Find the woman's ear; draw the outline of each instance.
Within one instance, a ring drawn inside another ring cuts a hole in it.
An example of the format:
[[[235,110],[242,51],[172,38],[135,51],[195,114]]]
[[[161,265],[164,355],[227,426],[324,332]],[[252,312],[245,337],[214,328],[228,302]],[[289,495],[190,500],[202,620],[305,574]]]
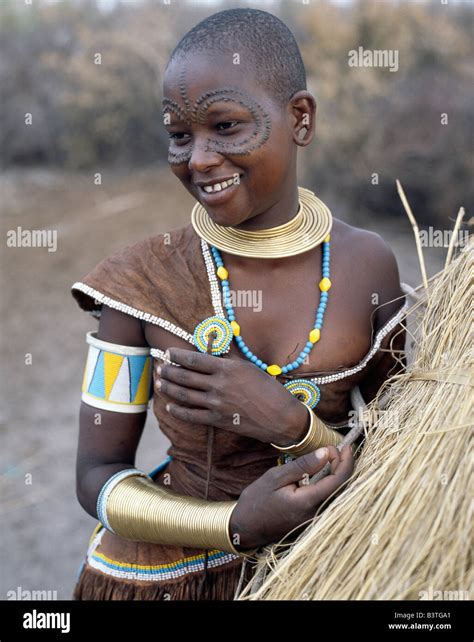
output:
[[[313,95],[304,89],[295,93],[289,102],[289,108],[293,118],[293,139],[296,144],[303,147],[311,143],[315,133],[316,117],[316,101]]]

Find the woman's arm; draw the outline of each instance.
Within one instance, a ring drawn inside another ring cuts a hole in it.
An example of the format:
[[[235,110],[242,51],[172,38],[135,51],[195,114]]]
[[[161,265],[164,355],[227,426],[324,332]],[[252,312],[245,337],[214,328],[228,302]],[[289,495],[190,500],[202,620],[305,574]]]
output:
[[[99,409],[82,402],[80,409],[80,426],[76,465],[76,493],[79,502],[87,513],[96,518],[96,501],[103,484],[115,473],[120,470],[133,467],[136,453],[145,422],[147,413],[122,413]],[[136,347],[147,347],[140,320],[107,307],[103,306],[99,327],[98,338],[107,342]]]
[[[375,235],[375,242],[371,245],[370,256],[371,264],[370,269],[373,279],[371,293],[377,294],[378,304],[374,317],[374,334],[388,322],[401,308],[405,300],[401,289],[399,272],[396,259],[390,247],[379,237]],[[373,399],[386,379],[400,371],[404,364],[405,331],[402,326],[398,325],[383,339],[380,349],[368,364],[366,375],[359,385],[360,390],[365,401],[369,402]]]

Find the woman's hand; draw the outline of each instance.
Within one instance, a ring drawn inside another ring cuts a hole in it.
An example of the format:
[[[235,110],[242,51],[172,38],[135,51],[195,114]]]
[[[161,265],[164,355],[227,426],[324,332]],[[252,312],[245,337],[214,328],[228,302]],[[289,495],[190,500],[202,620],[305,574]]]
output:
[[[309,428],[309,414],[299,401],[272,377],[245,359],[224,359],[194,351],[171,347],[168,351],[170,360],[180,365],[163,364],[156,368],[155,389],[157,393],[167,395],[172,400],[166,407],[172,416],[187,422],[213,426],[269,443],[285,446],[300,441]]]
[[[244,551],[277,542],[291,531],[314,517],[317,507],[338,489],[351,475],[353,468],[353,458],[350,446],[345,446],[340,453],[335,447],[329,446],[307,454],[287,464],[271,468],[243,491],[232,514],[230,522],[230,533],[236,547]],[[329,460],[331,467],[330,474],[314,484],[309,484],[309,478],[323,468]]]

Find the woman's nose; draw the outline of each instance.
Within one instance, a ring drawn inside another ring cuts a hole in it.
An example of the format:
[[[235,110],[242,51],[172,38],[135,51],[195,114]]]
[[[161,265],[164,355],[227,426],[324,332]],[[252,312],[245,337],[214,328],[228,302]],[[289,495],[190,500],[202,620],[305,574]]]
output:
[[[207,139],[202,139],[200,140],[195,140],[191,153],[191,156],[188,165],[189,171],[206,172],[211,168],[221,165],[224,159],[221,154],[218,153],[209,149],[209,144]]]

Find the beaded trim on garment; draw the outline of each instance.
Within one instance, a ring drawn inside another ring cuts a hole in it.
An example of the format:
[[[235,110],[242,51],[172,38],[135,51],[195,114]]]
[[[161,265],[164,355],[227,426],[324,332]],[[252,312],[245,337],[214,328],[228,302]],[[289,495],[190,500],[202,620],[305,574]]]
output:
[[[378,350],[383,340],[396,326],[402,319],[409,305],[407,301],[402,307],[376,334],[372,347],[364,358],[355,366],[337,373],[316,377],[308,377],[308,380],[316,384],[325,384],[333,382],[352,376],[363,369]]]
[[[160,317],[139,310],[109,297],[81,282],[75,282],[71,289],[78,290],[98,301],[99,303],[104,304],[111,308],[140,319],[152,324],[157,325],[163,328],[194,345],[193,336],[178,326]],[[92,311],[93,316],[100,317],[100,311]]]
[[[205,563],[205,554],[200,554],[179,559],[165,564],[153,565],[142,565],[115,560],[97,551],[106,529],[100,529],[97,533],[97,527],[93,534],[86,558],[87,563],[93,568],[107,575],[118,578],[150,582],[151,581],[162,581],[180,578],[191,573],[203,572]],[[215,568],[234,561],[241,558],[236,555],[215,549],[208,552],[208,568]]]

